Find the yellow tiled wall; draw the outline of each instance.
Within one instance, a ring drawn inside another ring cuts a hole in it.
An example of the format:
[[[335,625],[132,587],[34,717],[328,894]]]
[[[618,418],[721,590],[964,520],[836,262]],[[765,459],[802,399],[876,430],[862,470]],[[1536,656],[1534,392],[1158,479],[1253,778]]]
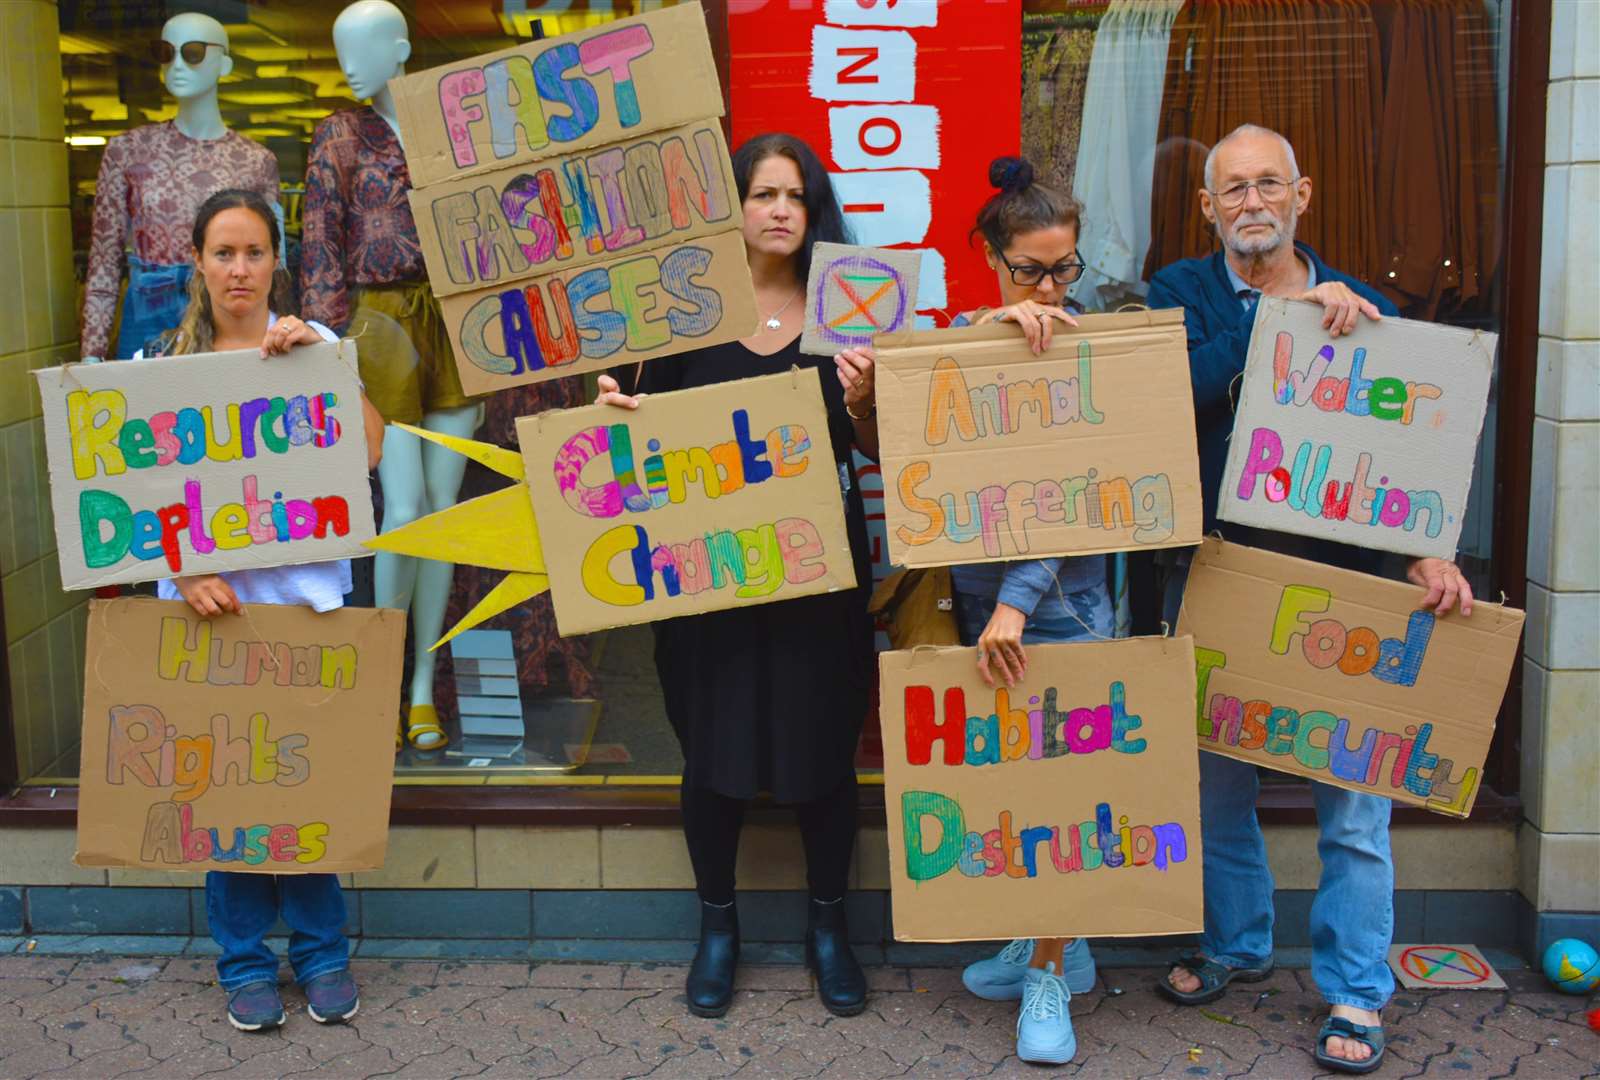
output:
[[[80,719],[85,594],[66,594],[61,590],[49,504],[39,400],[30,371],[77,359],[77,287],[73,271],[57,6],[46,0],[5,0],[0,5],[0,257],[0,449],[0,575],[19,762],[23,776],[42,774],[77,741]]]

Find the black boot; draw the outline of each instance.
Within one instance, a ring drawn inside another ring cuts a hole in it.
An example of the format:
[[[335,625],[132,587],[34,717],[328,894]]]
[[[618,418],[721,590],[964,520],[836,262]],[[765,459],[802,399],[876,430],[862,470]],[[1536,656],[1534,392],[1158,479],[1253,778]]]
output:
[[[866,995],[866,978],[849,945],[843,900],[821,901],[814,898],[810,900],[806,943],[807,966],[816,976],[819,998],[828,1011],[839,1016],[854,1016],[864,1011]]]
[[[730,1007],[733,994],[735,973],[740,947],[740,938],[736,906],[731,902],[724,907],[702,902],[700,940],[686,983],[687,1002],[690,1013],[701,1017],[714,1018],[724,1016]]]

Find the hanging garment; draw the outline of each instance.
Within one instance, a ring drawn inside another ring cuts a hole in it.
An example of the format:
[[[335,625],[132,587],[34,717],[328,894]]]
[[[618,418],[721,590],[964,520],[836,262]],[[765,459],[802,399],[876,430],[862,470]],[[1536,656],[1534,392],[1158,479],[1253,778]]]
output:
[[[187,299],[182,290],[188,278],[174,267],[192,267],[192,229],[199,206],[214,192],[234,187],[257,191],[276,207],[279,176],[276,158],[270,151],[233,131],[212,140],[191,139],[170,122],[141,126],[109,140],[102,157],[97,180],[85,297],[80,330],[81,356],[129,358],[151,337],[177,324]],[[112,327],[127,257],[130,280],[121,329],[113,350]],[[171,315],[176,284],[176,317]]]
[[[1112,310],[1124,303],[1143,298],[1142,269],[1150,238],[1151,180],[1158,156],[1186,152],[1181,138],[1164,148],[1156,145],[1170,34],[1183,0],[1148,2],[1116,0],[1103,16],[1095,36],[1083,101],[1085,129],[1077,155],[1072,191],[1085,207],[1078,249],[1087,267],[1071,293],[1087,310]]]

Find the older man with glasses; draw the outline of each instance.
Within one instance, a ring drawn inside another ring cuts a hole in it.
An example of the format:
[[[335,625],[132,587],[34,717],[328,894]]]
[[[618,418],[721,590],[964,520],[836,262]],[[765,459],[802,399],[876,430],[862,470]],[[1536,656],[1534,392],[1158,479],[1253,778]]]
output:
[[[1282,134],[1245,124],[1224,137],[1208,152],[1199,199],[1203,214],[1214,226],[1223,250],[1166,266],[1153,277],[1147,299],[1152,308],[1184,308],[1194,395],[1206,532],[1218,527],[1214,516],[1233,422],[1232,388],[1244,368],[1258,302],[1264,294],[1321,304],[1330,337],[1347,335],[1363,320],[1398,314],[1392,304],[1375,290],[1327,265],[1308,245],[1294,241],[1297,220],[1310,206],[1313,181],[1299,173],[1292,147]],[[1379,1013],[1395,988],[1386,960],[1393,929],[1393,865],[1388,833],[1391,804],[1387,799],[1313,782],[1323,872],[1310,914],[1314,980],[1331,1009],[1317,1040],[1314,1055],[1322,1066],[1356,1074],[1374,1071],[1382,1061],[1384,1042]],[[1205,930],[1198,953],[1180,959],[1157,990],[1181,1004],[1197,1005],[1218,999],[1231,981],[1258,982],[1272,971],[1273,885],[1255,806],[1259,783],[1254,765],[1201,752],[1201,823],[1205,864]],[[1341,545],[1228,525],[1228,539],[1353,569],[1376,570],[1370,553]],[[1412,560],[1406,576],[1429,591],[1423,604],[1443,613],[1458,601],[1470,611],[1472,592],[1453,563],[1435,559]],[[1163,617],[1175,625],[1190,558],[1186,549],[1169,561]]]

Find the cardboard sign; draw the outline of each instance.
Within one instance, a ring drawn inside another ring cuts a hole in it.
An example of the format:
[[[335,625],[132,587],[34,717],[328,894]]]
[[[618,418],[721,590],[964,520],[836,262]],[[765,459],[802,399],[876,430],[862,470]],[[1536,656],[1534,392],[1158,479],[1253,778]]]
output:
[[[610,146],[567,154],[531,165],[511,165],[489,173],[440,182],[409,194],[431,288],[440,297],[567,269],[724,231],[739,224],[737,189],[720,121],[709,117],[669,131],[640,135]]]
[[[265,361],[255,349],[127,362],[50,368],[36,372],[42,401],[53,510],[62,583],[70,589],[368,555],[361,543],[375,535],[354,340],[305,346]]]
[[[698,3],[683,4],[448,64],[390,82],[413,185],[421,187],[454,177],[597,146],[724,112],[703,11]]]
[[[1018,326],[999,325],[894,334],[876,338],[879,427],[891,561],[913,567],[1193,545],[1200,540],[1202,523],[1197,450],[1182,311],[1172,310],[1078,317],[1078,330],[1056,329],[1051,349],[1034,357]]]
[[[378,868],[384,863],[406,618],[396,610],[347,608],[319,614],[304,606],[249,604],[244,615],[201,619],[183,602],[128,598],[90,601],[76,861],[81,866],[123,866],[172,871],[224,870],[269,873],[343,872]]]
[[[517,427],[558,625],[563,635],[851,588],[857,585],[843,515],[843,499],[816,368],[649,396],[635,412],[604,404],[519,418]]]
[[[1268,298],[1258,304],[1218,506],[1219,518],[1253,526],[1419,556],[1454,558],[1461,532],[1494,363],[1496,334],[1394,318],[1375,323],[1363,318],[1354,332],[1333,342],[1322,327],[1323,309],[1315,304]]]
[[[1464,818],[1471,812],[1524,621],[1520,610],[1475,600],[1470,618],[1454,610],[1441,618],[1418,608],[1419,587],[1208,538],[1193,558],[1177,631],[1194,636],[1197,665],[1196,715],[1200,748],[1266,767],[1423,807],[1441,814]]]
[[[819,242],[814,246],[807,287],[808,300],[800,351],[810,354],[831,355],[843,349],[871,346],[875,335],[913,328],[921,259],[917,252]]]
[[[1507,985],[1476,946],[1458,945],[1392,944],[1388,953],[1388,964],[1403,988],[1410,990],[1504,990]]]
[[[670,246],[517,282],[510,287],[446,296],[440,303],[463,387],[468,394],[487,393],[521,384],[598,370],[750,336],[757,328],[758,316],[741,231],[734,229],[674,247]]]
[[[1189,732],[1194,650],[1188,637],[1028,646],[1028,680],[1013,689],[989,688],[979,678],[971,648],[914,649],[880,654],[882,732],[894,930],[898,941],[988,940],[1021,937],[1154,935],[1198,932],[1203,920],[1198,758]]]

